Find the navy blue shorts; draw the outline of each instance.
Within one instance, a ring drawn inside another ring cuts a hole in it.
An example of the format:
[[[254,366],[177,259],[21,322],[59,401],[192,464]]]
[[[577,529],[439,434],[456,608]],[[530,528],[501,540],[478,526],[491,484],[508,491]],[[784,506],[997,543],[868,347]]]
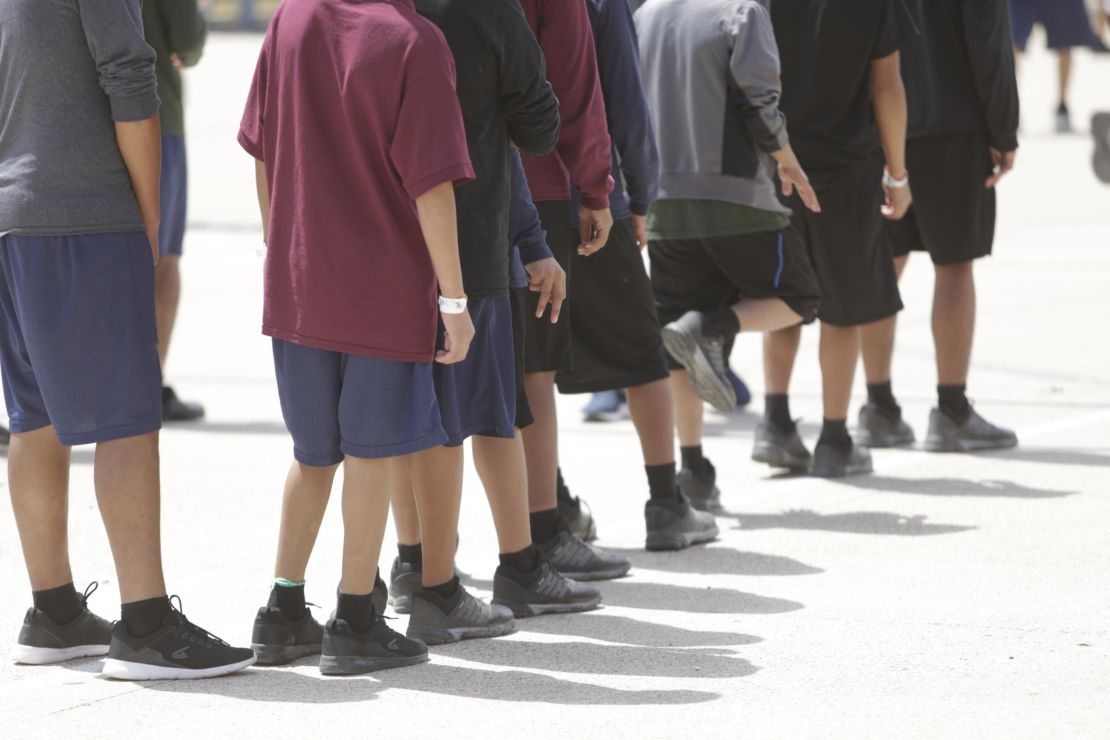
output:
[[[11,431],[22,434],[52,425],[62,445],[89,444],[140,435],[158,430],[161,425],[161,375],[158,358],[154,300],[153,265],[149,242],[143,232],[70,236],[0,236],[0,365]]]
[[[451,365],[436,364],[434,371],[437,395],[449,446],[459,446],[470,436],[477,435],[512,439],[516,434],[517,379],[514,340],[513,311],[509,296],[474,298],[468,305],[476,331],[465,361]]]
[[[168,255],[180,256],[183,251],[183,245],[186,223],[187,201],[187,163],[184,137],[173,135],[162,135],[162,163],[160,187],[160,200],[161,220],[159,234],[160,253],[164,257]]]
[[[1075,47],[1088,47],[1097,42],[1088,13],[1085,0],[1011,0],[1011,14],[1014,43],[1017,48],[1024,50],[1035,25],[1040,24],[1045,28],[1048,49],[1063,49]]]
[[[295,459],[305,465],[323,467],[340,463],[346,455],[361,458],[386,458],[406,455],[442,445],[447,441],[436,396],[431,363],[408,363],[323,350],[274,339],[273,348],[276,375],[283,417],[293,439]]]

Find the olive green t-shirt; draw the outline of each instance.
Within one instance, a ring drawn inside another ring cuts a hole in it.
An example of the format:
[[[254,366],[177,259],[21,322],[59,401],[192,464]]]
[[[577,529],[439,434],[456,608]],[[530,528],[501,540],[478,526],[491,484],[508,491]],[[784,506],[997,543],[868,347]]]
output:
[[[692,239],[781,230],[789,224],[791,218],[785,213],[766,210],[719,200],[693,199],[661,199],[652,204],[647,220],[648,239]]]

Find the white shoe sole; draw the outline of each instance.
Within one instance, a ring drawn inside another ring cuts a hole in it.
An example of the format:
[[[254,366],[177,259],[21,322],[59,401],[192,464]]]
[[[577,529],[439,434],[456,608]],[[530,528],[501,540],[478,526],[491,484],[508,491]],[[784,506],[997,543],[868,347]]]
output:
[[[211,678],[231,674],[249,667],[257,661],[253,656],[246,660],[236,663],[201,669],[187,669],[108,659],[102,670],[103,675],[114,679],[136,681],[159,680],[185,680]]]
[[[86,657],[98,657],[106,655],[109,649],[109,645],[84,645],[65,648],[45,648],[17,644],[13,652],[12,656],[15,663],[27,665],[48,665]]]

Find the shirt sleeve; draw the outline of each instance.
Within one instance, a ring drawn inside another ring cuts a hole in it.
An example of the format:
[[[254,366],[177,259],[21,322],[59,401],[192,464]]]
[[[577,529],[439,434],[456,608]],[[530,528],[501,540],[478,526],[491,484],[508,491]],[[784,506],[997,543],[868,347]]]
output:
[[[781,150],[788,144],[785,114],[779,108],[781,93],[780,60],[770,15],[762,5],[750,4],[740,11],[730,59],[730,72],[735,85],[731,101],[739,110],[740,116],[754,143],[762,152],[771,153]]]
[[[526,175],[519,152],[513,149],[510,158],[511,180],[511,192],[509,218],[509,244],[519,249],[519,255],[522,262],[528,264],[553,256],[547,243],[547,235],[542,226],[538,212],[533,202]]]
[[[177,55],[185,66],[193,66],[199,62],[207,38],[207,23],[198,6],[197,0],[158,0],[161,12],[166,21],[168,32],[169,49]]]
[[[881,0],[879,25],[871,55],[871,59],[882,59],[900,50],[904,42],[917,31],[909,10],[904,0]]]
[[[549,63],[548,78],[560,102],[562,128],[556,149],[569,171],[572,182],[580,191],[582,204],[591,209],[607,208],[612,187],[612,144],[608,133],[605,109],[598,76],[594,41],[584,0],[542,0],[537,37]]]
[[[459,185],[474,179],[474,172],[470,161],[464,125],[455,87],[455,68],[449,48],[436,29],[436,37],[421,42],[419,49],[405,64],[405,81],[389,155],[410,198],[414,201],[429,190],[448,182]]]
[[[966,44],[975,83],[988,131],[990,145],[1001,151],[1011,151],[1018,147],[1017,133],[1020,115],[1020,104],[1014,62],[1013,41],[1008,0],[977,0],[962,3]]]
[[[526,17],[516,0],[503,0],[499,9],[499,37],[503,42],[499,63],[499,88],[501,107],[512,142],[529,154],[540,156],[550,153],[558,142],[560,127],[559,103],[546,76],[546,68],[543,52],[528,25]]]
[[[597,39],[598,69],[607,112],[609,132],[618,154],[620,170],[626,183],[630,210],[637,215],[645,216],[658,194],[660,161],[640,69],[639,46],[632,14],[627,2],[606,2],[597,15],[594,29]]]
[[[160,109],[155,68],[156,53],[145,41],[142,21],[140,0],[78,0],[77,4],[86,41],[95,64],[100,86],[109,99],[113,120],[121,122],[145,120],[157,115]]]
[[[240,125],[238,141],[244,150],[257,160],[264,161],[264,145],[265,107],[267,96],[268,75],[271,34],[275,31],[272,24],[269,33],[264,41],[258,58],[254,75],[248,95]]]

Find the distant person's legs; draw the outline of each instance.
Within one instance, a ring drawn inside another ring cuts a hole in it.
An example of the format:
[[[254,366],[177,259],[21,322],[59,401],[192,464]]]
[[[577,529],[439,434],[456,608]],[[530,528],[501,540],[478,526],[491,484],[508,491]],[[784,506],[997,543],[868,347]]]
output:
[[[866,378],[868,401],[860,410],[856,437],[862,445],[871,448],[891,447],[912,444],[915,439],[914,431],[902,418],[902,411],[895,398],[892,388],[892,365],[898,316],[894,316],[860,327],[863,364]],[[908,260],[908,254],[897,254],[894,261],[896,274],[900,280]],[[912,221],[914,216],[912,208],[903,221]],[[893,230],[896,225],[890,224],[887,230]]]

